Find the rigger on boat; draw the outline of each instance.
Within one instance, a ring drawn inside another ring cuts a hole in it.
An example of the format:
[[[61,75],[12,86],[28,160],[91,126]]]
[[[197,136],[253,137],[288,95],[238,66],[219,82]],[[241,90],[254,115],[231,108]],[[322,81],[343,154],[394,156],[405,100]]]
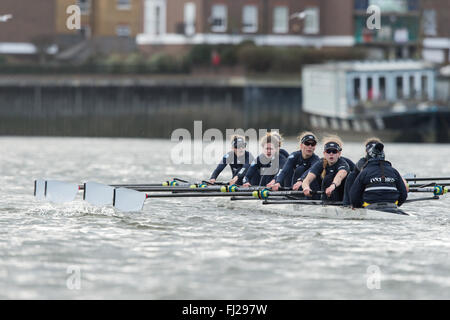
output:
[[[380,139],[372,138],[365,142],[365,156],[355,164],[350,159],[343,157],[343,141],[337,136],[328,136],[323,139],[323,157],[319,158],[314,152],[319,139],[312,132],[305,132],[299,136],[300,150],[289,155],[281,147],[282,137],[277,133],[269,133],[261,139],[262,153],[255,158],[246,150],[245,136],[233,136],[231,140],[232,150],[223,157],[209,179],[193,182],[176,178],[162,183],[132,184],[117,184],[107,185],[95,182],[87,182],[80,184],[53,180],[39,179],[34,181],[34,194],[37,199],[59,203],[73,201],[79,191],[83,191],[83,200],[97,206],[112,206],[118,210],[127,212],[143,210],[144,202],[154,198],[192,198],[207,197],[226,198],[253,206],[258,202],[275,210],[288,210],[298,213],[312,212],[311,205],[320,208],[321,212],[331,211],[331,216],[343,215],[348,217],[365,216],[368,211],[389,213],[403,216],[410,215],[399,208],[406,202],[436,200],[446,193],[450,184],[450,177],[428,177],[419,178],[408,176],[404,177],[385,159],[384,146]],[[227,182],[219,182],[215,180],[228,164],[232,171],[232,179]],[[431,196],[407,199],[409,193],[431,193]],[[346,213],[341,215],[338,210]]]

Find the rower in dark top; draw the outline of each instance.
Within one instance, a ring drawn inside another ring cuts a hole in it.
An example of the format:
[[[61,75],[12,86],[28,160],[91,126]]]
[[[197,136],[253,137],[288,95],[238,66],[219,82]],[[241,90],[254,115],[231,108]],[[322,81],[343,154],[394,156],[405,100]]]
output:
[[[243,180],[243,187],[249,187],[253,185],[266,186],[276,175],[284,165],[287,158],[280,151],[281,142],[279,136],[273,134],[273,133],[269,133],[261,139],[260,144],[263,149],[263,153],[258,156],[251,164]],[[255,176],[260,178],[259,182],[255,183]]]
[[[383,143],[380,139],[376,137],[372,137],[367,139],[364,143],[365,149],[365,156],[360,159],[356,164],[354,168],[348,175],[345,183],[343,205],[346,206],[351,206],[350,199],[350,191],[353,184],[356,178],[366,164],[369,159],[368,152],[370,149],[378,143]],[[406,181],[402,178],[406,186],[407,186]]]
[[[319,157],[314,153],[317,142],[317,139],[313,133],[309,132],[304,132],[299,135],[300,146],[300,150],[296,151],[289,155],[283,168],[267,186],[273,188],[271,189],[277,191],[281,186],[290,188],[294,185],[294,190],[298,190],[302,183],[297,181],[315,162],[319,161]]]
[[[231,137],[231,142],[232,150],[223,156],[223,158],[214,171],[211,176],[209,182],[213,184],[215,183],[217,178],[226,166],[229,165],[231,169],[232,177],[230,181],[230,185],[235,184],[240,185],[242,184],[242,180],[246,173],[251,163],[254,159],[251,153],[245,150],[246,146],[245,137],[236,135]]]
[[[378,203],[396,204],[397,206],[401,206],[407,198],[407,190],[404,180],[396,169],[392,167],[391,162],[385,161],[384,146],[382,143],[376,143],[369,148],[367,152],[367,161],[364,165],[362,170],[356,178],[350,190],[350,199],[352,206],[356,208],[365,207]]]
[[[350,171],[350,168],[347,162],[341,158],[341,153],[343,144],[340,138],[336,136],[329,136],[324,139],[324,157],[312,166],[302,184],[303,192],[306,196],[311,197],[312,195],[312,191],[325,191],[321,198],[333,201],[342,201],[343,196],[345,179]],[[312,198],[319,199],[318,195]]]
[[[360,159],[359,160],[356,164],[355,168],[349,174],[347,178],[345,183],[344,194],[343,205],[345,206],[349,206],[350,204],[350,195],[349,197],[350,190],[356,178],[366,163],[368,159],[367,152],[369,149],[377,143],[381,143],[380,139],[376,137],[371,137],[364,142],[365,150],[365,156]]]
[[[272,133],[271,131],[271,135],[276,138],[280,141],[280,148],[279,153],[287,158],[289,157],[289,152],[286,150],[282,148],[281,149],[281,144],[283,140],[282,136],[277,131],[273,131]]]

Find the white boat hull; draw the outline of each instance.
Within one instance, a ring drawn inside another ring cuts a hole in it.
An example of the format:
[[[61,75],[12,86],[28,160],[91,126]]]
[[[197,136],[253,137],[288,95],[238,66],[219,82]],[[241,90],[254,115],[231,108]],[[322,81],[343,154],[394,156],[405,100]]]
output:
[[[409,214],[400,214],[361,208],[355,209],[347,208],[336,206],[330,206],[299,204],[263,204],[262,201],[256,200],[242,200],[232,201],[234,200],[221,199],[221,205],[231,209],[241,209],[246,210],[268,212],[281,215],[308,217],[320,218],[343,219],[357,220],[362,219],[376,220],[407,219],[415,216]]]

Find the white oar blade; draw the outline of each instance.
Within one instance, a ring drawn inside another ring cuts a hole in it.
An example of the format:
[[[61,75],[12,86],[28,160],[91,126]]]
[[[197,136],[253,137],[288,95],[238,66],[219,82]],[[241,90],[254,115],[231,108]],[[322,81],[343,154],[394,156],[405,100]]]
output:
[[[134,211],[138,211],[142,210],[146,197],[145,193],[125,188],[117,188],[115,190],[114,203],[114,207],[121,211],[128,212]]]
[[[95,206],[101,206],[112,205],[113,203],[114,191],[114,187],[94,182],[86,182],[84,186],[84,197],[83,195],[84,200]]]
[[[45,198],[45,180],[41,179],[38,179],[34,181],[34,196],[35,196],[37,200],[44,200]]]
[[[407,173],[403,175],[403,178],[406,179],[411,179],[416,178],[416,174],[412,173]]]
[[[70,183],[61,181],[52,180],[48,180],[46,183],[46,196],[45,194],[46,199],[52,202],[59,203],[69,202],[74,200],[76,196],[79,189],[78,184],[74,183]]]

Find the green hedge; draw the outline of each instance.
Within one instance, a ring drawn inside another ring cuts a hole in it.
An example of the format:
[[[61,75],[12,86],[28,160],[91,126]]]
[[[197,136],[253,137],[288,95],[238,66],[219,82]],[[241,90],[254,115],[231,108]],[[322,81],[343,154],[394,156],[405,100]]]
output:
[[[356,60],[360,60],[366,57],[365,51],[359,50],[353,48],[335,49],[320,49],[292,47],[269,47],[263,46],[259,47],[255,46],[245,46],[240,48],[239,53],[239,62],[245,67],[247,71],[254,72],[299,73],[303,65],[322,63],[329,61]]]
[[[352,48],[324,48],[320,49],[297,47],[284,47],[256,46],[252,41],[247,41],[237,45],[197,45],[192,47],[186,58],[187,62],[192,66],[201,66],[210,65],[212,52],[216,50],[221,57],[221,65],[229,66],[240,65],[244,66],[247,71],[259,73],[271,72],[284,73],[298,73],[303,65],[308,64],[320,63],[332,60],[336,61],[349,60],[360,60],[365,58],[366,54],[364,50]]]
[[[365,51],[357,48],[324,48],[320,49],[297,47],[281,47],[257,46],[250,40],[237,45],[194,45],[185,56],[177,57],[164,53],[158,53],[148,56],[138,52],[127,55],[112,54],[107,56],[98,56],[90,59],[82,65],[50,64],[41,65],[37,64],[9,64],[4,56],[0,56],[0,73],[55,73],[59,74],[68,73],[130,74],[137,73],[151,74],[156,73],[189,73],[194,66],[210,66],[212,53],[215,49],[220,54],[222,66],[243,66],[248,73],[299,73],[303,65],[308,64],[321,63],[331,60],[341,61],[346,60],[360,60],[366,57]]]

